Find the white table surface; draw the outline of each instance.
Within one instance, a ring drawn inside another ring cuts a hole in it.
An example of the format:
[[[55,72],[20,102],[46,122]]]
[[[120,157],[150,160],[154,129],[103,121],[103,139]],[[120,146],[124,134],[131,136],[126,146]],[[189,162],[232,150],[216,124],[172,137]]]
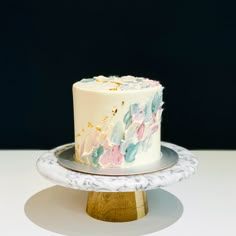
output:
[[[176,196],[182,202],[184,209],[183,214],[178,221],[168,227],[156,232],[151,232],[147,235],[174,236],[172,235],[190,236],[209,235],[220,236],[224,235],[231,236],[236,236],[236,151],[192,151],[199,161],[199,165],[197,173],[189,179],[171,186],[165,188],[165,190]],[[25,205],[33,196],[41,191],[54,186],[54,184],[40,176],[35,167],[36,160],[44,151],[35,150],[19,151],[14,151],[2,150],[0,153],[0,184],[1,188],[0,197],[0,235],[6,236],[10,235],[39,236],[52,236],[67,235],[50,231],[37,225],[30,220],[25,212]],[[63,222],[56,222],[59,224],[63,227]],[[35,217],[43,217],[38,215],[36,211]],[[70,200],[70,194],[68,194],[68,203]],[[96,228],[94,228],[94,235],[96,235]],[[47,201],[47,199],[42,199],[42,201]],[[81,214],[85,214],[82,209]],[[141,235],[138,231],[136,235]],[[70,190],[74,192],[79,190]],[[151,195],[152,191],[147,193]],[[132,223],[128,226],[132,227]],[[40,212],[42,215],[43,209]],[[85,201],[86,197],[82,200]],[[83,235],[78,233],[77,235]]]

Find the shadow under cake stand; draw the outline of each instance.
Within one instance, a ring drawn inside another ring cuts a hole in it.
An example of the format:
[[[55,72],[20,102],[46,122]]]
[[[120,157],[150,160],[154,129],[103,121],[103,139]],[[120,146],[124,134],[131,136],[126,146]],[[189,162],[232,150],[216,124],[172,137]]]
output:
[[[195,173],[198,163],[191,152],[184,148],[170,143],[162,142],[161,146],[171,149],[177,153],[178,157],[177,163],[168,168],[155,172],[143,174],[120,175],[118,176],[84,173],[68,169],[58,163],[58,154],[73,147],[73,143],[60,146],[50,151],[46,152],[40,156],[37,162],[37,169],[41,175],[59,185],[70,188],[83,190],[88,192],[87,206],[86,210],[88,214],[94,218],[105,221],[114,222],[126,222],[142,218],[148,213],[148,204],[146,196],[146,191],[167,186],[168,185],[176,183],[188,178]]]

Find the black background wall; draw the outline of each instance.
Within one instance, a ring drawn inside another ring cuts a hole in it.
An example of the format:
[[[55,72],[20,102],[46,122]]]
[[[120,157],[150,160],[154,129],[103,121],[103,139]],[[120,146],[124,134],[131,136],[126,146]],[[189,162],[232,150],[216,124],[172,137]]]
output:
[[[236,62],[236,24],[235,3],[231,1],[218,1],[211,0],[193,1],[92,1],[57,1],[53,4],[48,1],[45,5],[41,1],[23,2],[15,1],[1,7],[0,14],[1,19],[0,76],[1,80],[0,141],[0,148],[38,148],[45,149],[73,141],[73,113],[71,88],[73,83],[83,78],[98,75],[130,75],[143,76],[160,81],[165,87],[164,93],[165,107],[162,126],[162,139],[171,142],[193,149],[236,149],[236,94],[235,90]]]

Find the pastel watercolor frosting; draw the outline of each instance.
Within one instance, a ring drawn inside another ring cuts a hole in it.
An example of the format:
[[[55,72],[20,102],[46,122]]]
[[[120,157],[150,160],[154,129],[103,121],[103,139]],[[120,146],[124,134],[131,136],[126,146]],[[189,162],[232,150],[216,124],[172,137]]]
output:
[[[163,88],[159,82],[145,78],[129,76],[124,76],[120,77],[114,76],[109,77],[101,76],[81,80],[73,85],[74,120],[75,132],[75,160],[84,164],[104,168],[123,168],[148,164],[161,158],[160,151],[160,130],[163,100],[162,95]]]

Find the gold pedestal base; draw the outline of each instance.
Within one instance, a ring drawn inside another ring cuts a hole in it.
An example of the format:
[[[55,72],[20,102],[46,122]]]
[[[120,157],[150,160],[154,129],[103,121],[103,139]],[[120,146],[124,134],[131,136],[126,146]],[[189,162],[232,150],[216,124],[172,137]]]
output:
[[[86,211],[90,216],[99,220],[111,222],[126,222],[135,220],[139,219],[143,217],[147,214],[148,210],[147,198],[146,197],[146,192],[142,191],[138,191],[134,192],[89,192],[88,194],[87,207]]]

